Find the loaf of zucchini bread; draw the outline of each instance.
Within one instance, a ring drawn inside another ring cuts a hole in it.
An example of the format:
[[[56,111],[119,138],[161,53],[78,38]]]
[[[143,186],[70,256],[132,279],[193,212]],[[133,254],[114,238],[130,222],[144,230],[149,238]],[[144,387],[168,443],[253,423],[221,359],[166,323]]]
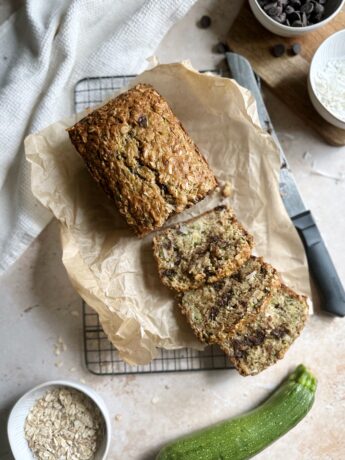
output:
[[[260,258],[252,256],[236,273],[215,283],[205,285],[197,289],[188,291],[181,295],[179,304],[182,311],[196,336],[204,343],[227,343],[230,334],[236,326],[249,319],[254,319],[257,314],[265,308],[276,288],[280,286],[280,279],[275,269]]]
[[[237,370],[243,375],[255,375],[282,358],[293,342],[299,335],[304,326],[308,316],[308,307],[306,298],[297,294],[286,286],[282,285],[274,294],[270,299],[266,307],[257,316],[254,321],[250,319],[238,325],[233,332],[229,334],[227,340],[222,340],[219,344],[225,353],[227,354]]]
[[[118,209],[138,235],[142,236],[162,226],[171,215],[178,213],[201,200],[217,186],[217,180],[197,147],[172,111],[164,98],[152,87],[146,84],[138,84],[133,88],[113,99],[81,120],[68,130],[69,137],[74,146],[83,159],[90,173],[103,189],[110,199],[114,200]]]
[[[158,265],[159,274],[163,283],[170,288],[180,292],[197,288],[207,283],[213,283],[237,271],[245,261],[249,259],[253,245],[253,238],[237,220],[232,210],[225,206],[219,206],[214,209],[188,221],[160,231],[153,239],[153,247],[154,255]]]

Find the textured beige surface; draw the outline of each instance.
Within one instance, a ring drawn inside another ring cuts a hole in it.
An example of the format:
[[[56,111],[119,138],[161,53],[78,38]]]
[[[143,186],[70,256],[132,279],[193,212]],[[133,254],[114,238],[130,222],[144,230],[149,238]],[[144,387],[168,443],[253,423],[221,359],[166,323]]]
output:
[[[323,314],[316,314],[310,319],[302,336],[292,347],[285,359],[276,366],[255,377],[244,378],[231,371],[176,374],[162,374],[151,376],[98,377],[85,372],[82,362],[81,316],[75,316],[74,312],[80,312],[80,300],[70,285],[61,263],[60,241],[56,224],[52,223],[33,244],[18,263],[0,281],[0,341],[2,347],[0,385],[0,459],[9,459],[5,425],[9,407],[23,392],[42,381],[55,378],[83,379],[102,395],[109,408],[113,424],[110,460],[151,460],[161,443],[192,430],[240,413],[261,401],[296,364],[303,362],[313,369],[319,380],[316,402],[310,414],[298,426],[268,449],[256,457],[257,460],[343,460],[345,456],[345,319],[334,319]],[[266,93],[267,104],[300,188],[322,231],[341,278],[345,283],[345,201],[345,149],[328,147],[276,99]],[[200,0],[189,14],[167,35],[157,54],[166,62],[190,57],[196,68],[212,68],[220,56],[211,53],[211,47],[219,37],[224,37],[240,2],[225,0]],[[61,334],[69,349],[61,357],[63,367],[55,367],[54,344]],[[195,22],[204,12],[212,15],[213,25],[209,31],[195,29]]]

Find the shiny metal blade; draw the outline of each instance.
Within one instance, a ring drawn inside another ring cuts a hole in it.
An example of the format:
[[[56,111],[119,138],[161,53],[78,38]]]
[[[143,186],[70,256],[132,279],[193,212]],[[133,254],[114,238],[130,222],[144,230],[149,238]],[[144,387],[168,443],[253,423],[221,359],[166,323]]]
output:
[[[228,52],[226,56],[231,75],[240,85],[250,90],[256,101],[260,122],[263,129],[270,133],[276,144],[280,152],[281,163],[280,178],[280,193],[286,209],[291,219],[307,209],[303,201],[291,171],[288,166],[283,150],[273,127],[262,96],[256,77],[248,60],[239,54]]]

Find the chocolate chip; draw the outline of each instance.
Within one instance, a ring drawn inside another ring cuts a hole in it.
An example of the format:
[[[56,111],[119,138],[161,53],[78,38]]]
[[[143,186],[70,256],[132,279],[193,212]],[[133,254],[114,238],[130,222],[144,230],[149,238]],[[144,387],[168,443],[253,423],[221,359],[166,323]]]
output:
[[[203,16],[202,16],[198,24],[200,28],[205,29],[210,27],[212,22],[210,17],[206,15],[205,15]]]
[[[301,18],[303,26],[307,26],[308,25],[308,21],[307,16],[305,12],[302,12],[302,18]]]
[[[310,14],[314,9],[314,4],[310,1],[311,2],[306,2],[305,4],[301,6],[300,11],[303,13]]]
[[[301,6],[301,1],[299,0],[290,0],[290,3],[296,10],[300,8]]]
[[[267,3],[264,7],[264,9],[267,13],[271,8],[273,8],[277,6],[277,2],[269,2],[271,3]]]
[[[168,269],[163,271],[162,275],[168,278],[172,278],[176,273],[175,270],[171,269]]]
[[[294,11],[289,15],[289,19],[290,23],[292,23],[297,20],[301,20],[301,16],[299,12],[295,11]]]
[[[327,0],[279,0],[275,1],[269,0],[258,0],[261,7],[266,13],[270,17],[277,22],[289,26],[298,27],[302,27],[319,22],[324,18],[324,5]]]
[[[314,5],[314,12],[318,15],[322,15],[324,12],[324,6],[320,3],[322,2],[318,3],[315,2]]]
[[[165,249],[170,250],[172,248],[172,244],[171,240],[164,240],[163,244],[162,244]]]
[[[272,53],[274,57],[281,57],[285,52],[285,45],[281,44],[275,44],[272,49]]]
[[[292,55],[298,55],[301,51],[301,44],[299,43],[293,43],[290,49]]]
[[[164,194],[169,194],[169,190],[167,186],[164,184],[159,184],[160,189],[161,189]]]
[[[272,17],[274,16],[278,16],[279,14],[279,10],[277,6],[274,6],[272,7],[267,10],[267,14]]]
[[[212,307],[210,310],[209,315],[209,319],[212,321],[214,321],[216,318],[219,312],[219,309],[215,307]]]
[[[287,328],[283,327],[279,327],[274,329],[270,332],[270,335],[274,338],[279,339],[284,337],[288,332]]]
[[[224,53],[229,52],[229,46],[225,43],[221,42],[217,44],[215,48],[216,52],[220,54],[226,54]]]
[[[146,116],[142,115],[138,118],[138,120],[137,121],[139,126],[142,127],[147,128],[148,124],[148,122]]]
[[[288,15],[290,15],[296,11],[294,9],[293,6],[289,5],[287,5],[285,9],[285,13]]]
[[[278,22],[280,23],[284,23],[286,20],[286,13],[284,12],[282,12],[280,16],[273,17],[272,19],[273,19]]]
[[[210,268],[205,268],[204,273],[207,276],[205,277],[210,277],[215,275],[215,273],[214,269]]]

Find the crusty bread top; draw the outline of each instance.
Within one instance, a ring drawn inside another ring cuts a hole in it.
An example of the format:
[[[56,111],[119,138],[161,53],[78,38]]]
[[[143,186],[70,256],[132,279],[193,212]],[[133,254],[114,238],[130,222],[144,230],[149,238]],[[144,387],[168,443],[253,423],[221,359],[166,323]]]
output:
[[[180,212],[202,199],[217,186],[217,181],[204,158],[179,121],[173,113],[165,99],[152,87],[146,84],[138,84],[133,88],[113,99],[81,120],[68,130],[71,141],[84,160],[92,176],[102,187],[108,196],[115,201],[120,212],[126,217],[127,221],[140,236],[162,226],[170,215]]]

